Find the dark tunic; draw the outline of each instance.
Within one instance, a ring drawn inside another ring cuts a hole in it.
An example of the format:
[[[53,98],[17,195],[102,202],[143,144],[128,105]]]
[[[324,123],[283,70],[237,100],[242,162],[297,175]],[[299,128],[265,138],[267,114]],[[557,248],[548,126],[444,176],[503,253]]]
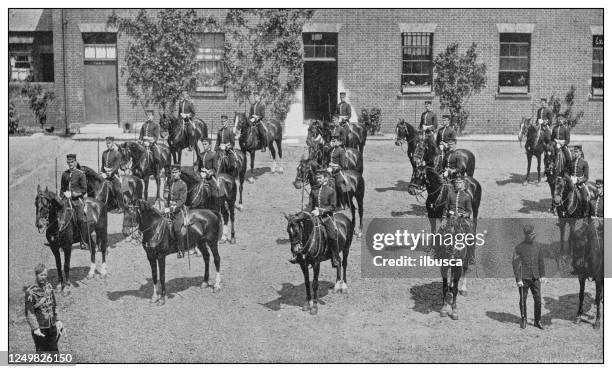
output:
[[[422,130],[424,126],[434,126],[430,129],[434,131],[437,130],[437,126],[438,124],[437,119],[437,115],[432,111],[426,111],[422,113],[419,128],[420,129]]]
[[[255,115],[258,116],[257,122],[258,121],[262,120],[266,117],[265,116],[266,107],[262,100],[251,105],[250,111],[250,115],[251,117]]]
[[[321,185],[312,188],[309,198],[308,211],[313,211],[317,206],[320,210],[321,214],[330,213],[334,211],[336,207],[336,193],[334,188],[327,185],[319,186]]]
[[[56,309],[56,301],[51,283],[48,282],[41,287],[37,284],[32,285],[25,290],[25,315],[28,323],[32,331],[39,329],[47,329],[53,327],[58,320],[58,317]]]
[[[71,191],[72,195],[72,199],[77,199],[86,195],[87,185],[85,173],[79,169],[72,170],[68,169],[62,175],[60,192],[64,193],[66,191]]]
[[[333,163],[341,167],[342,168],[346,168],[346,152],[345,148],[341,146],[336,146],[338,147],[333,147],[330,153],[330,164]]]
[[[571,166],[571,175],[578,178],[578,182],[583,183],[587,181],[589,176],[589,165],[585,160],[581,158],[576,158],[578,159],[573,160]]]
[[[553,122],[553,116],[552,112],[549,108],[545,107],[546,108],[539,108],[537,112],[537,120],[541,119],[545,121],[549,124]]]
[[[539,279],[545,276],[545,267],[542,247],[539,243],[523,241],[515,247],[515,250],[513,258],[513,269],[516,281],[518,282],[524,279],[529,280]]]
[[[553,127],[552,132],[552,140],[562,140],[566,141],[566,145],[570,143],[570,129],[565,125],[558,124]]]
[[[464,190],[455,191],[454,189],[450,189],[447,198],[446,211],[447,213],[451,211],[456,215],[461,214],[468,216],[471,216],[472,212],[472,199],[470,195]]]
[[[176,212],[180,210],[186,202],[187,196],[187,186],[184,181],[183,182],[181,179],[173,181],[170,187],[169,196],[169,205],[171,209],[171,212]]]
[[[456,143],[456,133],[454,129],[455,128],[450,127],[449,125],[438,130],[436,141],[436,145],[438,146],[443,142],[448,143],[446,144]]]
[[[235,135],[232,129],[228,127],[227,127],[219,129],[217,136],[217,137],[215,149],[218,149],[220,144],[227,144],[231,145],[228,147],[233,148],[235,144]]]
[[[190,119],[194,117],[195,117],[195,111],[192,102],[185,100],[184,100],[179,103],[179,118],[183,119],[182,118],[182,113],[189,114]]]
[[[352,109],[350,104],[346,102],[339,102],[336,109],[338,115],[341,116],[346,116],[348,120],[349,118],[350,120],[351,116]]]
[[[104,173],[110,172],[110,178],[117,174],[119,169],[121,160],[121,156],[119,152],[116,148],[111,148],[113,149],[108,149],[103,152],[102,157],[102,166],[100,171]]]
[[[588,214],[592,217],[596,217],[603,218],[604,216],[604,197],[602,194],[601,196],[597,195],[589,200],[590,214]]]
[[[139,140],[144,140],[144,137],[153,137],[153,142],[157,142],[159,138],[160,132],[160,128],[159,124],[149,120],[145,122],[141,128]]]
[[[203,152],[201,153],[201,157],[199,167],[199,171],[203,171],[201,169],[214,170],[215,163],[216,159],[216,155],[214,151],[208,150],[210,151]]]

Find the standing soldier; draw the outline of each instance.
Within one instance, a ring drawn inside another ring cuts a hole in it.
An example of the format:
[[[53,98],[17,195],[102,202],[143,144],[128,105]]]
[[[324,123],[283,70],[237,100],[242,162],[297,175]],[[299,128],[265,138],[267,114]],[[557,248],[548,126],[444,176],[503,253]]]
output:
[[[450,124],[450,115],[443,115],[442,126],[437,133],[436,144],[440,151],[442,155],[442,162],[441,166],[443,170],[446,166],[448,156],[451,152],[455,150],[456,140],[456,134],[455,130]]]
[[[433,148],[435,144],[433,136],[437,129],[438,124],[437,117],[436,113],[432,111],[432,101],[425,101],[425,108],[426,110],[422,113],[419,128],[425,134],[425,138],[429,141]]]
[[[112,136],[108,136],[106,139],[107,150],[102,153],[102,166],[100,170],[101,176],[110,182],[113,197],[116,202],[116,208],[123,209],[123,199],[121,196],[121,184],[118,175],[118,173],[121,161],[121,156]]]
[[[559,115],[557,124],[553,128],[551,138],[555,144],[555,148],[556,150],[555,157],[561,150],[565,160],[565,166],[567,169],[571,161],[571,155],[568,146],[570,142],[570,129],[567,125],[565,116]]]
[[[215,149],[215,151],[222,151],[225,155],[229,157],[230,169],[232,172],[235,168],[236,160],[236,156],[233,150],[235,143],[235,135],[232,129],[228,127],[229,122],[227,115],[223,114],[221,117],[222,126],[219,130],[217,134],[217,139]]]
[[[472,196],[466,189],[464,177],[458,177],[453,180],[454,189],[453,187],[448,193],[446,202],[444,215],[448,219],[457,223],[462,232],[465,233],[472,232],[472,224],[470,223],[470,219],[473,212],[472,207]],[[474,253],[474,245],[468,245],[468,264],[475,264]]]
[[[548,108],[547,103],[547,99],[545,98],[541,98],[540,103],[540,108],[538,109],[537,114],[536,120],[538,125],[543,126],[541,125],[547,126],[552,124],[553,120],[553,115],[552,111]]]
[[[181,173],[180,165],[172,165],[172,180],[168,196],[168,201],[163,213],[170,215],[173,222],[170,236],[171,244],[176,244],[178,252],[176,257],[181,259],[184,255],[183,242],[183,232],[182,230],[187,211],[185,204],[188,192],[187,185],[180,178]]]
[[[543,330],[544,328],[541,322],[541,295],[540,290],[541,286],[541,282],[546,282],[544,261],[542,248],[538,243],[534,243],[536,235],[533,225],[525,225],[523,228],[525,238],[523,242],[516,246],[512,261],[514,273],[519,292],[520,298],[519,302],[521,317],[520,328],[525,329],[527,324],[527,309],[526,304],[529,291],[531,291],[534,301],[534,326]]]
[[[352,109],[350,104],[346,102],[346,93],[344,92],[340,92],[340,101],[337,105],[336,112],[338,116],[339,120],[339,123],[342,124],[346,122],[349,122],[351,117]]]
[[[580,145],[575,145],[574,148],[572,162],[570,168],[570,177],[574,187],[578,188],[580,195],[582,209],[586,215],[588,215],[589,205],[589,192],[585,184],[588,180],[589,174],[589,166],[587,161],[583,159],[582,146]]]
[[[188,143],[189,143],[189,151],[193,151],[194,141],[195,126],[193,120],[195,116],[195,110],[193,104],[190,99],[189,95],[187,91],[183,91],[181,95],[181,100],[179,103],[179,116],[183,122],[187,124],[189,129],[186,130]]]
[[[90,249],[84,238],[86,233],[89,237],[88,231],[87,220],[84,211],[84,202],[83,198],[86,197],[87,187],[86,177],[84,172],[77,168],[77,163],[76,154],[67,154],[67,163],[69,168],[62,174],[60,190],[64,197],[68,200],[70,207],[74,209],[75,213],[74,214],[80,235],[80,243],[81,249]]]
[[[56,300],[52,286],[47,280],[48,273],[44,264],[38,264],[35,268],[35,284],[28,287],[25,291],[25,315],[31,331],[37,353],[48,352],[58,353],[58,341],[60,336],[64,331],[63,325],[58,316]]]
[[[160,128],[159,124],[153,121],[154,115],[154,110],[150,109],[146,109],[145,112],[147,117],[147,121],[143,125],[141,128],[139,139],[144,145],[147,149],[151,151],[155,162],[157,167],[161,167],[161,161],[159,151],[157,147],[157,142],[159,138],[160,134]]]
[[[259,141],[262,147],[261,151],[265,152],[268,145],[267,140],[266,131],[263,124],[263,120],[265,116],[266,107],[264,102],[261,101],[261,92],[254,92],[254,102],[250,108],[250,122],[256,125],[258,129]]]

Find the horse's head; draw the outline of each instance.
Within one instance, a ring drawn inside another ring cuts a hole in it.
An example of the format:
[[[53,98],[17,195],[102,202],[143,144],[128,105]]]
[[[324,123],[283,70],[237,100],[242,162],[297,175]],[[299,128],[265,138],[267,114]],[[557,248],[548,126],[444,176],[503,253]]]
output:
[[[321,145],[325,143],[323,123],[314,119],[309,125],[307,134],[307,138],[306,142],[309,147],[315,147]]]
[[[47,186],[44,191],[41,188],[39,184],[37,187],[37,194],[35,198],[36,218],[35,224],[40,233],[48,227],[50,218],[50,213],[52,206],[52,202],[49,196],[49,192]]]
[[[553,204],[556,206],[560,206],[563,202],[564,198],[570,190],[571,186],[571,182],[568,176],[557,176],[554,181],[553,192]]]
[[[139,227],[141,219],[141,213],[143,206],[142,204],[147,202],[138,198],[137,200],[132,203],[124,203],[124,215],[122,227],[122,231],[123,235],[127,237],[133,233],[133,231]]]
[[[518,138],[520,142],[527,134],[528,130],[531,126],[531,120],[532,119],[523,117],[520,122],[519,127],[519,131]]]
[[[130,142],[125,142],[118,146],[118,150],[121,157],[120,166],[121,171],[126,171],[131,169],[133,161],[133,156],[130,145]]]
[[[395,145],[398,146],[400,145],[402,141],[407,141],[408,133],[408,124],[404,119],[400,119],[396,125],[395,131],[396,135],[395,141]]]
[[[425,188],[427,183],[427,168],[425,164],[418,164],[413,170],[413,174],[410,183],[408,187],[408,191],[410,195],[416,195],[418,190],[421,190]]]
[[[308,158],[304,156],[302,156],[296,170],[296,177],[293,183],[292,183],[296,189],[301,189],[307,184],[309,184],[313,176],[314,172],[315,165],[315,161]]]
[[[304,253],[304,248],[305,238],[307,238],[312,230],[312,227],[308,230],[308,222],[312,223],[309,214],[305,212],[298,212],[297,214],[291,215],[285,215],[287,222],[287,234],[288,232],[291,248],[291,252],[294,257]]]
[[[254,149],[258,147],[259,143],[259,137],[257,125],[253,124],[246,125],[246,128],[241,132],[241,136],[245,139],[245,143],[248,149],[249,148]],[[242,133],[246,133],[246,135],[242,135]]]
[[[235,111],[234,116],[234,130],[242,133],[242,132],[248,121],[246,113],[242,112]]]

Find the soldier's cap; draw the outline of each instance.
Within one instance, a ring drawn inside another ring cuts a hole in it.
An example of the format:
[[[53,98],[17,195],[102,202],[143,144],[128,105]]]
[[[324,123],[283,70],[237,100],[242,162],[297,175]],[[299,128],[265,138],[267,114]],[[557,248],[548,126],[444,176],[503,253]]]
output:
[[[453,179],[453,183],[455,184],[460,183],[462,183],[466,180],[462,177],[457,177]]]
[[[224,114],[223,114],[219,117],[223,120],[224,119],[228,119],[228,116]]]
[[[108,136],[104,139],[106,140],[109,141],[113,141],[116,139],[112,136]]]
[[[144,110],[145,112],[145,114],[150,113],[154,113],[154,109],[148,108]]]
[[[328,171],[327,168],[318,168],[315,170],[315,174],[320,175],[318,174],[328,175]]]
[[[209,142],[209,143],[213,140],[209,137],[205,137],[201,138],[201,141],[204,142]],[[220,130],[222,130],[221,128]]]
[[[70,160],[68,161],[72,160],[76,161],[76,154],[67,154],[67,160]]]
[[[423,103],[428,104],[432,104],[432,101],[431,100],[427,100]]]
[[[45,270],[46,270],[46,266],[42,263],[40,263],[36,265],[34,269],[35,274],[37,275],[41,273]]]
[[[528,224],[523,226],[523,232],[526,237],[534,238],[536,235],[535,229],[533,225]]]
[[[339,95],[342,96],[346,96],[346,92],[340,92]]]
[[[539,100],[542,101],[547,102],[547,98],[544,97]]]
[[[175,172],[180,172],[181,170],[181,166],[177,164],[175,164],[171,166],[171,171],[173,172],[177,171]]]
[[[574,151],[582,151],[582,145],[574,145],[573,147]]]
[[[603,179],[596,179],[595,183],[596,183],[597,186],[603,186]]]
[[[443,120],[444,119],[449,119],[450,121],[451,115],[447,114],[446,114],[442,115]]]

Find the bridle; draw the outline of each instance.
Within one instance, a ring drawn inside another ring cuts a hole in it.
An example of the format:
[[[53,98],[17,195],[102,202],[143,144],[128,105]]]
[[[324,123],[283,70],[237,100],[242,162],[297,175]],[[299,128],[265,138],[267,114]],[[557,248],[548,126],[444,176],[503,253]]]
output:
[[[59,217],[51,222],[50,217],[51,213],[51,209],[49,205],[52,198],[43,194],[40,194],[39,197],[44,199],[47,201],[47,205],[45,206],[46,212],[46,216],[39,216],[38,209],[37,205],[37,220],[42,219],[45,223],[46,226],[41,229],[38,225],[36,225],[38,232],[41,234],[45,233],[51,226],[58,225],[58,234],[62,232],[66,229],[69,224],[67,223],[60,225],[59,221]]]

